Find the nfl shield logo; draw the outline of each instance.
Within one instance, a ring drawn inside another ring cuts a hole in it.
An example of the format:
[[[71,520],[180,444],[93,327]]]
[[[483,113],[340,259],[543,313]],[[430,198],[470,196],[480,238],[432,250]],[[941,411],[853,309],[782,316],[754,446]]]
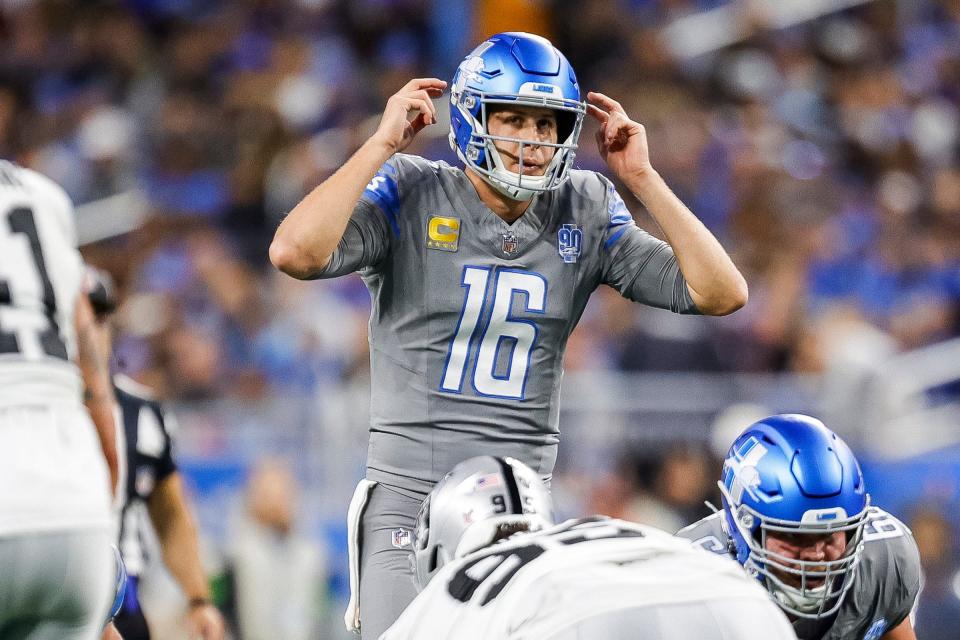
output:
[[[582,232],[576,224],[564,224],[558,231],[558,251],[564,263],[576,263],[581,251],[582,241]]]
[[[503,253],[510,255],[514,254],[518,249],[519,244],[517,236],[512,232],[507,232],[502,234],[502,249]]]
[[[396,548],[403,548],[411,545],[411,531],[401,528],[392,531],[392,545]]]

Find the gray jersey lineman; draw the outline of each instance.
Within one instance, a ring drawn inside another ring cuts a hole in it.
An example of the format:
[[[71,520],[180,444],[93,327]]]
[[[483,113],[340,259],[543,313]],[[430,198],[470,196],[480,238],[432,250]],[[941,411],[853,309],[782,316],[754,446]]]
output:
[[[540,195],[514,224],[508,224],[484,206],[462,169],[398,153],[377,173],[366,189],[322,278],[360,271],[374,301],[370,321],[372,404],[367,479],[375,482],[362,522],[359,569],[364,635],[382,632],[415,595],[403,542],[423,498],[437,480],[460,461],[478,455],[513,456],[549,478],[557,456],[559,397],[564,347],[594,288],[607,283],[632,300],[682,313],[697,313],[671,247],[638,228],[610,181],[596,173],[576,170],[560,188]]]
[[[918,549],[910,531],[901,521],[881,509],[873,507],[864,528],[864,550],[855,574],[853,584],[836,614],[820,620],[797,619],[793,625],[799,640],[877,640],[886,632],[895,628],[913,612],[919,591],[921,573]],[[722,512],[718,512],[682,529],[677,535],[690,539],[710,551],[725,555],[729,553],[728,538],[723,526]]]

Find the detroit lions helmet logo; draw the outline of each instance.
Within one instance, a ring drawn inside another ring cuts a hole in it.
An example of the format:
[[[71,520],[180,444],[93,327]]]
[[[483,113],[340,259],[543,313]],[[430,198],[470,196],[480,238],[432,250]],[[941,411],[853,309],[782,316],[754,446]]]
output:
[[[769,450],[755,437],[751,437],[732,455],[725,460],[724,469],[725,485],[734,501],[740,502],[745,491],[755,500],[759,499],[755,491],[760,485],[761,481],[759,472],[756,466]]]
[[[457,72],[454,85],[450,91],[460,94],[468,82],[473,82],[478,84],[482,84],[483,78],[480,73],[484,70],[485,64],[484,60],[482,56],[489,48],[493,46],[493,43],[488,41],[476,48],[460,65]]]

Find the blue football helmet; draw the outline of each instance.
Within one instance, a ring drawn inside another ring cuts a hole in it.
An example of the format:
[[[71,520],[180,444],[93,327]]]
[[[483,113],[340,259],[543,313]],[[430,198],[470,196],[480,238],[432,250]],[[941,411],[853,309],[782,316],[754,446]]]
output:
[[[566,179],[575,156],[586,106],[580,99],[580,91],[573,68],[563,54],[544,38],[526,32],[496,34],[473,50],[459,66],[454,76],[450,93],[450,144],[461,160],[499,192],[514,200],[529,200],[539,193],[555,189]],[[490,105],[519,105],[553,109],[557,115],[558,143],[535,143],[517,138],[490,135],[487,129]],[[555,153],[542,176],[523,175],[523,146],[555,147]],[[507,170],[495,145],[496,140],[519,143],[520,174]]]
[[[751,425],[732,444],[725,459],[719,487],[722,495],[725,528],[730,536],[738,561],[763,583],[782,609],[795,617],[813,619],[829,616],[838,609],[852,584],[863,549],[863,529],[871,506],[860,467],[847,444],[817,419],[799,414],[785,414],[770,417]],[[766,549],[769,532],[820,535],[843,531],[848,538],[845,553],[836,560],[813,561],[790,558]],[[786,583],[784,576],[792,576],[790,582],[799,582],[799,587]]]

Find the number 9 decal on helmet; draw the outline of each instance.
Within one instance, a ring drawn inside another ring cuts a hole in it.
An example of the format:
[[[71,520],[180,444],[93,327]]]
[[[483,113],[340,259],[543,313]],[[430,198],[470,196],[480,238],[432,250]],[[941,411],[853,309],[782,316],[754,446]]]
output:
[[[553,524],[553,503],[546,486],[532,469],[515,459],[480,456],[461,462],[436,485],[422,505],[414,529],[414,566],[417,585],[422,590],[433,576],[448,562],[491,544],[500,538],[522,531],[537,531]]]

